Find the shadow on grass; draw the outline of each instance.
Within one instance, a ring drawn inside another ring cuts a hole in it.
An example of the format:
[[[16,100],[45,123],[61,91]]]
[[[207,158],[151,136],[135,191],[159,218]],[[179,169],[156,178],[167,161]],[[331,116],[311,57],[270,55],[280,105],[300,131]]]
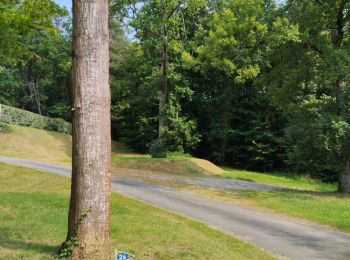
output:
[[[253,180],[248,178],[239,177],[235,179],[245,181],[252,182],[257,182]]]
[[[315,191],[301,190],[288,190],[290,189],[284,191],[288,192],[292,192],[297,194],[306,195],[310,195],[318,197],[332,197],[340,199],[350,199],[350,194],[343,194],[336,191],[330,192]]]
[[[160,161],[165,160],[167,159],[161,158],[154,158],[142,156],[138,157],[130,157],[124,156],[126,157],[114,157],[113,156],[112,161],[139,161],[143,162]]]
[[[322,198],[328,197],[340,199],[350,199],[350,194],[342,194],[335,191],[333,192],[310,191],[306,190],[305,190],[284,189],[284,190],[262,191],[253,191],[245,190],[237,191],[235,190],[230,192],[233,192],[233,196],[237,198],[253,199],[257,196],[258,192],[264,196],[271,197],[285,198],[289,195],[301,195],[299,196],[309,195],[313,197],[317,197]]]
[[[57,251],[59,247],[58,245],[54,246],[46,244],[34,242],[27,242],[18,240],[8,239],[9,238],[1,239],[0,237],[0,247],[9,249],[10,250],[15,250],[13,251],[19,250],[28,251],[28,255],[30,250],[31,253],[46,254],[48,254],[53,256]]]

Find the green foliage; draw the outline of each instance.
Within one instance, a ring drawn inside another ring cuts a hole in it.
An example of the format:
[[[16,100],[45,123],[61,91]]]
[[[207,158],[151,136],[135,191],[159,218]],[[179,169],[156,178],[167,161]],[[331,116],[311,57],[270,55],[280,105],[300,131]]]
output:
[[[282,18],[277,16],[273,16],[274,7],[267,8],[266,1],[260,0],[239,0],[237,1],[224,1],[224,7],[216,11],[206,29],[198,30],[197,37],[203,38],[203,43],[195,48],[196,54],[195,63],[200,70],[207,71],[212,69],[216,69],[223,72],[227,77],[233,80],[231,84],[242,84],[247,81],[255,78],[259,75],[261,68],[266,62],[266,56],[271,49],[286,42],[297,40],[298,33],[297,26],[289,26],[286,18]]]
[[[0,122],[0,133],[7,133],[11,132],[11,129],[9,125],[5,123]]]
[[[48,114],[52,117],[65,118],[63,119],[69,120],[70,118],[70,112],[71,114],[70,107],[65,102],[61,101],[56,101],[58,102],[53,102],[53,104],[52,106],[48,108]]]
[[[121,140],[130,147],[139,152],[148,152],[148,144],[157,137],[157,92],[154,87],[158,79],[158,71],[154,70],[149,64],[145,58],[144,54],[139,46],[128,41],[123,34],[118,24],[114,21],[116,23],[111,35],[111,66],[110,70],[111,76],[112,108],[112,133],[114,138]],[[120,44],[117,39],[124,42],[123,48],[119,48]]]
[[[70,134],[72,130],[71,124],[66,122],[62,119],[56,118],[50,118],[46,117],[27,111],[7,106],[1,105],[0,117],[0,121],[5,123],[31,127],[35,128],[42,129]]]
[[[154,139],[149,145],[149,150],[151,154],[152,158],[166,158],[167,156],[167,148],[166,144],[163,140],[159,139]]]
[[[162,117],[165,125],[162,134],[162,139],[166,144],[168,151],[194,152],[198,156],[208,158],[220,163],[226,163],[253,169],[271,169],[275,167],[282,168],[285,155],[281,122],[279,113],[269,106],[266,99],[256,97],[263,94],[253,87],[253,80],[266,64],[265,59],[271,48],[290,41],[296,41],[298,33],[297,26],[290,26],[285,18],[276,17],[276,6],[266,7],[263,1],[234,1],[223,1],[221,5],[204,1],[187,1],[179,5],[177,1],[166,2],[149,0],[140,8],[132,9],[129,25],[135,28],[138,44],[124,44],[120,51],[112,49],[112,87],[114,123],[116,136],[138,151],[147,151],[144,147],[157,137],[157,119]],[[165,25],[168,33],[167,41],[169,53],[168,76],[168,93],[166,106],[162,114],[158,115],[157,101],[161,78],[159,67],[162,60],[161,53]],[[171,16],[164,17],[164,13],[173,12]]]
[[[36,56],[37,54],[28,48],[35,34],[45,34],[53,36],[57,36],[58,32],[53,20],[61,16],[66,16],[67,12],[52,1],[48,0],[35,1],[29,0],[5,0],[0,2],[0,38],[2,39],[0,43],[0,60],[10,64],[16,64],[18,59],[22,59]]]
[[[288,162],[292,169],[303,172],[308,172],[311,176],[320,178],[326,181],[336,181],[339,173],[342,169],[343,164],[340,160],[348,158],[348,141],[350,138],[350,127],[349,123],[336,113],[337,109],[336,99],[324,95],[319,98],[311,95],[308,100],[304,100],[299,106],[295,107],[293,117],[286,131],[291,143],[291,150]]]
[[[291,169],[304,172],[327,181],[335,181],[346,163],[350,159],[349,148],[349,106],[350,36],[348,28],[350,15],[349,2],[340,0],[310,1],[290,1],[283,7],[283,11],[290,14],[288,18],[291,24],[299,24],[300,41],[282,45],[274,50],[269,57],[271,67],[262,75],[259,80],[267,90],[270,100],[279,108],[284,111],[288,119],[286,131],[288,139],[289,154],[287,163]]]
[[[79,240],[76,236],[73,236],[63,243],[56,254],[56,258],[59,259],[66,259],[72,255],[75,248],[79,246],[80,241]]]
[[[184,116],[180,117],[179,118],[178,114],[181,110],[180,106],[176,102],[175,98],[171,95],[166,106],[164,115],[166,124],[163,130],[162,137],[169,151],[178,152],[187,152],[193,150],[200,140],[200,135],[196,132],[197,126],[196,122]]]
[[[190,153],[223,164],[258,170],[284,169],[303,172],[330,182],[336,179],[345,162],[350,159],[348,130],[350,122],[349,102],[350,70],[350,2],[345,0],[299,1],[250,0],[220,1],[192,0],[146,0],[140,4],[134,0],[110,0],[110,82],[112,94],[112,137],[121,140],[136,151],[146,153],[159,135],[158,121],[163,120],[164,126],[161,133],[166,150]],[[70,67],[71,45],[71,21],[66,11],[49,0],[38,1],[26,0],[5,0],[0,2],[0,103],[69,121],[71,116],[67,88],[67,75]],[[160,113],[159,106],[164,46],[166,47],[168,71],[166,104]],[[55,121],[44,123],[42,119],[36,119],[32,122],[19,123],[25,125],[32,124],[58,131],[66,131],[63,122]]]
[[[84,220],[85,219],[86,219],[91,212],[91,208],[85,210],[82,215],[81,215],[77,221],[77,222],[74,227],[73,234],[64,242],[63,242],[55,256],[59,259],[65,259],[71,256],[72,256],[74,249],[79,246],[80,242],[80,241],[77,236],[77,234],[79,227]]]
[[[61,103],[67,106],[68,102],[66,87],[66,80],[69,67],[71,50],[69,21],[68,12],[60,7],[52,1],[48,0],[39,1],[25,0],[7,0],[0,3],[0,36],[1,40],[0,45],[0,93],[1,91],[0,103],[55,117],[59,116],[69,121],[70,117],[70,112],[57,114],[55,108],[56,103]],[[52,115],[49,111],[53,111]]]
[[[271,106],[264,91],[255,86],[255,80],[268,65],[267,58],[272,50],[283,44],[298,41],[298,26],[290,25],[287,19],[278,15],[277,8],[273,1],[250,0],[252,1],[223,1],[221,6],[214,6],[214,13],[208,13],[196,32],[193,43],[190,50],[181,54],[187,70],[191,73],[194,95],[191,110],[198,122],[198,132],[203,137],[195,153],[199,156],[208,158],[218,163],[234,165],[243,168],[265,170],[271,170],[275,168],[283,168],[286,154],[282,129],[284,124],[283,115]]]
[[[112,72],[116,79],[112,84],[112,95],[119,98],[114,109],[118,114],[118,121],[123,125],[120,130],[116,129],[117,133],[123,141],[139,151],[146,151],[145,146],[155,139],[157,135],[161,135],[169,150],[174,151],[189,151],[194,148],[199,139],[196,130],[196,124],[184,108],[191,100],[193,92],[190,88],[189,81],[182,69],[182,62],[181,55],[186,45],[186,36],[194,33],[190,31],[193,24],[187,21],[198,18],[194,15],[205,6],[204,1],[187,1],[183,2],[158,0],[144,1],[141,7],[136,9],[132,0],[122,7],[119,7],[118,15],[126,15],[133,14],[129,19],[129,26],[135,29],[135,37],[139,40],[139,44],[129,44],[129,51],[125,48],[122,53],[117,50],[112,50],[112,55],[116,58],[116,62],[124,61],[124,65]],[[166,46],[168,70],[166,78],[168,83],[167,90],[167,98],[165,108],[160,112],[156,104],[159,103],[160,96],[159,91],[161,87],[162,75],[159,64],[163,62],[162,52]],[[165,125],[159,134],[157,124],[161,119]],[[112,1],[114,7],[121,5],[120,1]],[[135,54],[129,54],[133,50]],[[116,54],[120,54],[118,59]]]

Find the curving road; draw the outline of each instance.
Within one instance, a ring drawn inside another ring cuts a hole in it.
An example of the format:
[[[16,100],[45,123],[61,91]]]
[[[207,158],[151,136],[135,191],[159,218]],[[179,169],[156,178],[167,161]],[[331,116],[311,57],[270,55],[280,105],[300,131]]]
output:
[[[246,208],[231,204],[206,198],[188,193],[165,188],[136,181],[113,177],[112,182],[112,191],[117,192],[138,200],[182,215],[196,220],[222,231],[227,234],[234,236],[257,246],[280,258],[287,259],[309,260],[314,259],[350,259],[350,234],[348,234],[281,216]],[[0,157],[0,162],[21,166],[33,168],[42,171],[56,174],[64,176],[70,176],[70,169],[46,164],[13,158],[5,157]]]

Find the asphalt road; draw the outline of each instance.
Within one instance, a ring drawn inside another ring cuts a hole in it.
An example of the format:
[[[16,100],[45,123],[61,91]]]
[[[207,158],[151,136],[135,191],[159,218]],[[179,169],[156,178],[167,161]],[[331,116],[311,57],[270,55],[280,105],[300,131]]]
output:
[[[179,214],[193,219],[257,246],[281,258],[292,259],[340,259],[350,259],[350,235],[345,233],[341,232],[282,216],[276,215],[223,202],[210,199],[188,193],[160,187],[136,181],[113,177],[112,182],[112,191],[117,192],[138,200]],[[46,172],[57,174],[65,176],[70,176],[70,169],[13,158],[4,157],[0,157],[0,162],[33,168]]]

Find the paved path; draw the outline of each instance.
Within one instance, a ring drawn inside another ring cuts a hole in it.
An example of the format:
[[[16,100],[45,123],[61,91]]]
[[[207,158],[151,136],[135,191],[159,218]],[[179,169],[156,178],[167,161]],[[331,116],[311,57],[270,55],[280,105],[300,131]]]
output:
[[[224,232],[262,248],[269,252],[282,258],[293,259],[330,259],[335,260],[346,259],[350,259],[350,235],[315,225],[303,223],[292,219],[234,205],[210,199],[184,192],[168,189],[131,180],[113,177],[112,184],[112,190],[144,202],[172,211],[199,221]],[[65,176],[70,176],[70,170],[66,168],[54,166],[12,158],[0,157],[0,162],[29,167],[43,171],[57,174]]]

